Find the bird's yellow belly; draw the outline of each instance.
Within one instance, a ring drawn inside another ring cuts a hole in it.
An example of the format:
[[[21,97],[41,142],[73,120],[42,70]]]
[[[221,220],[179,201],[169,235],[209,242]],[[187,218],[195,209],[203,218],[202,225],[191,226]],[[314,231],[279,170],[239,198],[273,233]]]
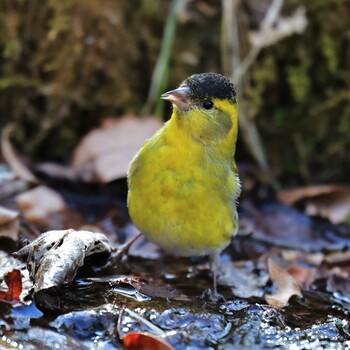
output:
[[[161,169],[147,166],[141,167],[133,177],[133,185],[130,189],[128,199],[130,215],[134,223],[146,236],[150,240],[169,252],[184,256],[209,254],[216,250],[221,250],[228,245],[232,236],[236,234],[237,228],[237,216],[234,198],[237,185],[236,174],[226,171],[220,180],[211,173],[206,172],[201,167],[197,167],[192,164]]]

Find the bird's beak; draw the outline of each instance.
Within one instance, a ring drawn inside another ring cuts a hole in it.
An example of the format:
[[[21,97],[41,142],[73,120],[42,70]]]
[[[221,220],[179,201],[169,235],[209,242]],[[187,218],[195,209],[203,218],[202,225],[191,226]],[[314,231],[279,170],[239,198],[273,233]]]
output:
[[[191,108],[190,92],[190,88],[186,86],[182,86],[175,90],[169,91],[161,95],[161,99],[167,100],[175,105],[180,109],[183,110],[187,110]]]

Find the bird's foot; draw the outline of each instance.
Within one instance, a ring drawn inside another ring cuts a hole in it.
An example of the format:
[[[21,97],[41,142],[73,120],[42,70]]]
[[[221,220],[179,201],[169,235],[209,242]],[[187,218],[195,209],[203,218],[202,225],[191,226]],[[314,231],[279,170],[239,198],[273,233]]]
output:
[[[225,302],[226,300],[223,295],[217,292],[218,291],[213,291],[212,289],[208,288],[202,293],[201,298],[212,302]]]

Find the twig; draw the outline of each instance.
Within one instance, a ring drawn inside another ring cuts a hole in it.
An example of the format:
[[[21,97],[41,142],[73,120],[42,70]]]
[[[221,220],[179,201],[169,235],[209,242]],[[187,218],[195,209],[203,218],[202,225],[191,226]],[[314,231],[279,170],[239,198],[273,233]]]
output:
[[[123,257],[128,255],[129,250],[134,243],[143,235],[140,231],[138,234],[122,245],[114,249],[111,254],[110,258],[108,262],[105,266],[105,268],[112,266],[116,266],[120,262]]]
[[[145,325],[151,331],[153,335],[159,336],[161,337],[165,335],[165,332],[161,329],[146,319],[135,312],[127,308],[123,305],[120,310],[119,313],[116,327],[114,331],[114,336],[116,336],[120,339],[122,339],[122,320],[124,316],[126,313],[131,317],[135,318],[139,323]]]
[[[240,101],[243,101],[243,76],[254,61],[258,53],[257,49],[252,48],[247,57],[242,64],[240,56],[240,44],[238,30],[237,2],[233,2],[232,0],[223,0],[224,19],[228,24],[230,32],[229,36],[232,41],[231,45],[232,49],[232,68],[231,79],[236,85],[237,94]],[[250,150],[257,162],[261,170],[265,172],[269,172],[269,168],[261,139],[254,121],[248,118],[243,102],[238,107],[240,120],[239,124],[243,134],[243,137]],[[238,71],[242,72],[238,75],[237,75]]]
[[[238,84],[244,75],[255,61],[259,53],[264,46],[262,42],[254,42],[248,54],[242,62],[238,65],[234,65],[235,69],[234,69],[232,77],[232,81]],[[284,2],[284,0],[273,0],[265,15],[260,27],[260,33],[266,33],[270,29],[277,20]],[[235,21],[236,27],[236,31],[238,31],[237,21]],[[234,13],[236,18],[238,17],[234,8]]]
[[[237,10],[238,6],[239,0],[222,0],[223,16],[223,22],[227,23],[223,25],[223,29],[226,33],[224,39],[231,40],[231,44],[227,42],[222,51],[226,56],[222,63],[226,65],[227,50],[231,49],[232,60],[231,67],[231,79],[236,85],[237,93],[240,103],[238,107],[239,109],[240,127],[242,131],[244,139],[257,163],[262,171],[269,174],[269,168],[265,151],[258,130],[254,121],[249,115],[245,107],[243,94],[244,88],[244,78],[252,65],[256,60],[262,48],[273,44],[287,36],[296,33],[300,33],[305,30],[307,23],[304,9],[299,7],[291,17],[287,18],[281,18],[280,14],[285,0],[272,0],[258,31],[253,34],[250,39],[251,47],[245,58],[241,60]],[[225,65],[223,69],[227,69]]]
[[[36,184],[40,182],[34,175],[21,161],[18,157],[11,143],[10,138],[11,133],[15,130],[15,124],[9,124],[4,127],[1,136],[1,150],[4,157],[11,169],[16,175],[19,178],[31,183]]]
[[[233,0],[222,0],[222,13],[223,17],[221,25],[222,25],[221,32],[221,61],[224,74],[228,76],[232,75],[232,56],[239,57],[240,56],[239,52],[235,55],[233,52],[234,49],[232,45],[237,49],[240,49],[239,45],[234,45],[237,41],[238,40],[235,29],[237,26],[233,24],[234,19],[233,16]]]
[[[149,328],[153,335],[160,336],[164,336],[165,334],[165,332],[160,328],[154,324],[149,321],[145,318],[133,311],[127,308],[125,308],[124,311],[126,313],[137,320],[142,324]]]

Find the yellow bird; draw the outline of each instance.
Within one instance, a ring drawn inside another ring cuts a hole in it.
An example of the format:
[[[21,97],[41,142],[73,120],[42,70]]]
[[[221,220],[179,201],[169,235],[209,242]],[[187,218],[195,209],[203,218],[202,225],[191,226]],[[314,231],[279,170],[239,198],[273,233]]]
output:
[[[173,103],[173,112],[170,120],[148,140],[144,144],[132,161],[128,173],[128,207],[133,222],[148,239],[172,254],[183,256],[192,256],[209,255],[213,274],[213,294],[217,296],[217,273],[220,253],[228,244],[237,231],[238,221],[236,202],[240,192],[240,184],[234,158],[238,124],[237,101],[234,86],[226,77],[215,73],[203,73],[193,75],[183,81],[178,89],[164,93],[161,98]]]

